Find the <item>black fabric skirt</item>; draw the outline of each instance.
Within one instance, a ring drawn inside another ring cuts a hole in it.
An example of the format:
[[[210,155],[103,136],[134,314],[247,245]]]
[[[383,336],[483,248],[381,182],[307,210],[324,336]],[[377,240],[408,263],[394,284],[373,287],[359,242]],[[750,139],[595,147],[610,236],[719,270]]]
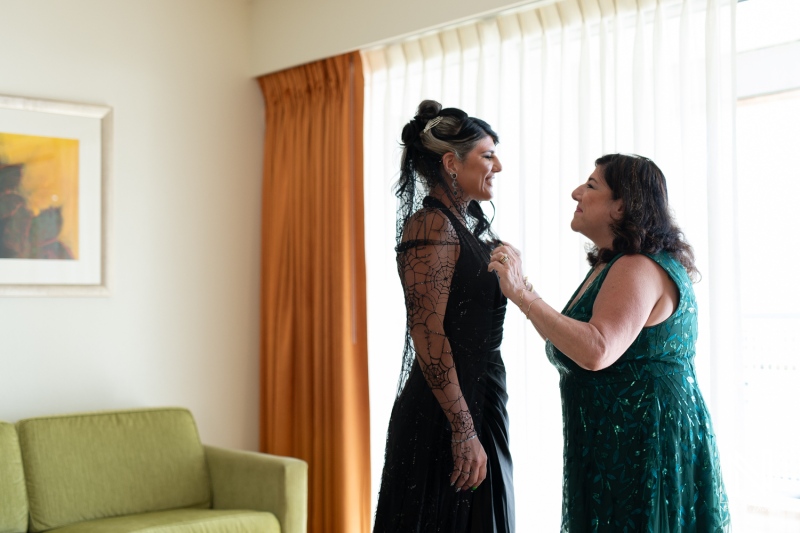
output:
[[[478,436],[487,455],[487,478],[476,491],[464,490],[457,492],[449,484],[453,468],[450,426],[418,367],[413,368],[405,386],[394,404],[387,436],[386,454],[373,533],[403,532],[488,533],[510,533],[514,531],[514,500],[507,411],[506,374],[499,349],[481,354],[473,354],[457,361],[460,385],[469,405]]]

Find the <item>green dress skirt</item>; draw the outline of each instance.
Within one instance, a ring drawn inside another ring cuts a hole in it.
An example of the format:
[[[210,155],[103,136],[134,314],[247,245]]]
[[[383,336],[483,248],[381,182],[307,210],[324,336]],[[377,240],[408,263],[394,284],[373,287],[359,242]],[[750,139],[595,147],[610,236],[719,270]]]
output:
[[[650,257],[668,273],[680,291],[679,305],[675,313],[662,323],[644,328],[627,351],[612,365],[600,371],[589,371],[581,368],[549,342],[546,346],[548,358],[560,372],[564,439],[564,465],[562,522],[561,531],[565,533],[600,532],[628,533],[635,532],[688,532],[709,533],[730,531],[728,503],[721,475],[718,452],[709,414],[697,384],[694,361],[697,332],[697,308],[692,284],[681,264],[665,252]],[[615,257],[572,306],[577,290],[562,313],[577,320],[589,322],[594,302]]]

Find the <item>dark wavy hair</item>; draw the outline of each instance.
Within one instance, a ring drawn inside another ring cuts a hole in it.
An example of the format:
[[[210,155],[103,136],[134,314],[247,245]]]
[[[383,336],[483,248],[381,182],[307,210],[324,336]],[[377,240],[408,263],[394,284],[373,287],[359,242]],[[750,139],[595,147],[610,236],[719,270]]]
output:
[[[593,266],[600,262],[608,262],[619,254],[633,254],[637,253],[654,254],[663,251],[667,252],[682,264],[692,280],[698,280],[700,276],[695,266],[693,249],[686,240],[681,230],[674,221],[668,203],[668,196],[665,176],[656,164],[648,158],[636,155],[610,154],[598,158],[595,162],[596,167],[600,168],[606,182],[612,191],[613,199],[622,199],[623,207],[623,216],[614,222],[611,227],[614,238],[611,249],[599,249],[592,247],[588,252],[587,260]]]
[[[442,108],[441,104],[432,100],[424,100],[419,104],[415,117],[403,127],[401,138],[403,149],[399,178],[394,191],[399,200],[397,238],[400,243],[405,222],[421,205],[421,195],[425,195],[440,184],[451,200],[456,201],[443,175],[442,164],[442,155],[452,151],[459,160],[463,160],[470,151],[487,135],[491,137],[496,145],[500,138],[484,120],[469,116],[466,112],[456,108]],[[497,241],[490,224],[478,201],[472,200],[467,207],[467,213],[471,219],[471,230],[476,237],[480,239],[485,236],[491,241]],[[426,132],[426,125],[435,117],[441,117],[440,121]]]

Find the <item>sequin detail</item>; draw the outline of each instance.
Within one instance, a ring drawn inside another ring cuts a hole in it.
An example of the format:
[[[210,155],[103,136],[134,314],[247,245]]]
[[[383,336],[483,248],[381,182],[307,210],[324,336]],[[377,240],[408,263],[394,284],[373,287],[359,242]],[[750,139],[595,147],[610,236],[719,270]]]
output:
[[[668,273],[680,291],[679,305],[675,313],[660,325],[644,328],[628,350],[611,367],[595,372],[582,369],[548,342],[546,348],[548,358],[560,373],[564,440],[564,460],[562,533],[602,532],[613,533],[651,532],[656,533],[699,532],[730,532],[728,501],[722,479],[718,452],[710,417],[696,381],[694,364],[697,323],[696,303],[692,284],[682,266],[666,253],[649,256]],[[595,299],[615,257],[570,309],[575,293],[563,312],[567,316],[586,322],[590,320]]]

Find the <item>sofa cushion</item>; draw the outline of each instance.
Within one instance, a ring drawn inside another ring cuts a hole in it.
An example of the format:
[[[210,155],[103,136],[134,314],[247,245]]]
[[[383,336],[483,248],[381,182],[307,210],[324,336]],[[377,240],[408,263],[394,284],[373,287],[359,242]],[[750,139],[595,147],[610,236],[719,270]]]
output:
[[[185,509],[133,515],[89,521],[53,530],[48,533],[246,533],[257,531],[264,533],[280,533],[280,524],[273,513],[249,511],[193,510]]]
[[[25,472],[30,511],[30,531],[36,532],[94,519],[189,507],[210,508],[210,484],[204,453],[192,415],[187,409],[163,408],[68,415],[27,419],[16,424]]]
[[[28,520],[28,510],[25,486],[25,480],[16,430],[12,424],[0,421],[0,533],[22,533],[27,530]]]

